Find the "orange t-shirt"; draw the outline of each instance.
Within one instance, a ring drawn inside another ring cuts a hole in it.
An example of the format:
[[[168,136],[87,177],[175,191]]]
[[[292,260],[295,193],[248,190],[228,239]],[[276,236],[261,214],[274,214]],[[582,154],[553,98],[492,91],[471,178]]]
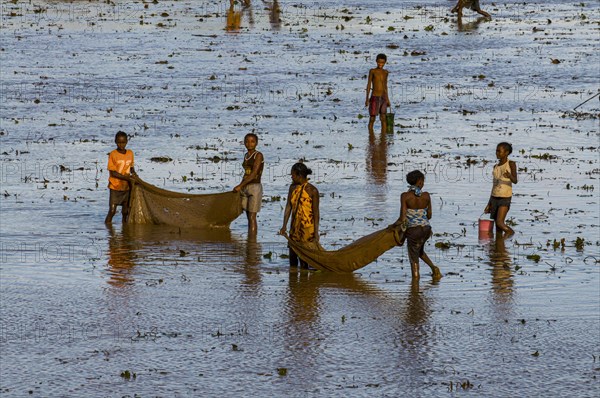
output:
[[[121,154],[115,149],[109,154],[108,165],[107,169],[110,171],[115,171],[120,174],[125,175],[130,175],[130,168],[134,166],[134,153],[130,150],[126,150],[126,154]],[[130,190],[128,181],[123,180],[109,176],[109,182],[108,187],[113,190],[122,191]]]

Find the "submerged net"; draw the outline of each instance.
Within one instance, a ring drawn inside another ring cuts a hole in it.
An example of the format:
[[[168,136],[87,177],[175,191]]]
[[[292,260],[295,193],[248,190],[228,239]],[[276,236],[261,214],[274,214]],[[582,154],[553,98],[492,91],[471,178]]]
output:
[[[325,250],[319,243],[311,242],[297,242],[290,239],[286,236],[290,247],[300,258],[308,263],[311,267],[322,270],[340,273],[345,273],[352,272],[365,266],[376,260],[380,256],[387,251],[398,245],[402,245],[403,232],[400,226],[393,228],[387,228],[363,237],[338,250],[330,251]]]
[[[186,228],[226,227],[242,213],[240,194],[236,191],[212,194],[190,194],[170,191],[159,188],[143,181],[139,180],[131,187],[130,208],[128,223],[133,224],[163,224]]]

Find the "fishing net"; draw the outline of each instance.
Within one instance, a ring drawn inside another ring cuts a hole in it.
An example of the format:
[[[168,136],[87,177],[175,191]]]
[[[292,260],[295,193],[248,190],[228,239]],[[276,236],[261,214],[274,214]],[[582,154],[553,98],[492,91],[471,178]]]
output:
[[[403,237],[404,233],[401,226],[385,228],[363,237],[338,250],[330,251],[325,250],[319,243],[311,242],[297,242],[286,237],[288,240],[289,246],[300,258],[308,263],[311,267],[321,270],[342,273],[352,272],[361,268],[371,263],[384,253],[396,246],[403,244]]]
[[[132,185],[128,223],[133,224],[163,224],[186,228],[226,227],[242,213],[240,194],[236,191],[212,194],[190,194],[170,191],[159,188],[141,180]]]

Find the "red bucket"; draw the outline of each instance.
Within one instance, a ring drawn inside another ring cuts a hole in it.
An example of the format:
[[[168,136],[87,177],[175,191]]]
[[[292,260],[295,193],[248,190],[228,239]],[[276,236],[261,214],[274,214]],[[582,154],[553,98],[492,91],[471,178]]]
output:
[[[494,220],[489,219],[485,219],[480,217],[479,220],[479,232],[482,233],[488,233],[493,232],[494,224]]]

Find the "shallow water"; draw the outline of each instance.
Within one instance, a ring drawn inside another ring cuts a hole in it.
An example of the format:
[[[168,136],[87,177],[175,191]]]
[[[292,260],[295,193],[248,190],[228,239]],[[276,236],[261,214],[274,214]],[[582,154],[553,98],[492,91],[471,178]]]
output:
[[[52,1],[22,4],[2,1],[2,83],[1,136],[0,391],[3,396],[387,396],[597,396],[600,391],[600,331],[598,99],[571,110],[598,91],[598,4],[561,2],[482,4],[495,18],[484,22],[468,10],[460,28],[446,1],[404,2],[397,7],[381,2],[280,2],[279,24],[268,9],[272,2],[254,2],[249,9],[236,5],[228,21],[239,17],[240,27],[227,30],[228,2],[178,2],[97,4]],[[430,281],[425,268],[419,285],[411,283],[405,248],[396,248],[352,276],[288,271],[284,240],[275,235],[281,224],[291,164],[305,157],[321,195],[321,242],[332,249],[396,221],[405,173],[417,168],[427,171],[426,189],[433,195],[433,237],[426,250],[445,276],[438,284]],[[226,231],[182,231],[171,228],[119,225],[119,214],[112,229],[102,225],[108,199],[105,164],[116,130],[132,134],[128,147],[135,152],[137,172],[147,181],[167,189],[199,193],[231,189],[239,181],[243,134],[255,130],[267,162],[264,175],[265,197],[256,241],[247,239],[243,215]],[[513,144],[520,175],[509,216],[517,233],[507,241],[479,237],[476,222],[486,204],[496,143],[506,140]],[[388,54],[389,86],[395,114],[395,134],[368,136],[364,94],[367,73],[379,51]],[[173,159],[165,164],[149,160],[161,156]]]

